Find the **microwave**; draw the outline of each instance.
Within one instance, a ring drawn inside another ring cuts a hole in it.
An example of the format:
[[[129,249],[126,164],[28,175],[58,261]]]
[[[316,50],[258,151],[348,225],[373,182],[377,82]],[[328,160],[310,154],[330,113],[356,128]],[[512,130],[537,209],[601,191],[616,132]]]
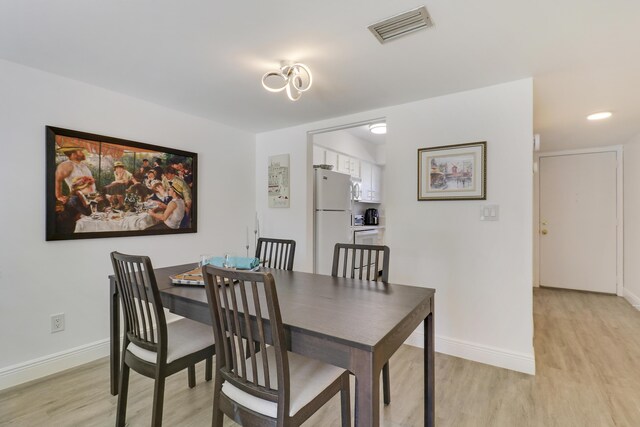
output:
[[[362,198],[362,191],[361,182],[359,179],[353,178],[351,180],[351,200],[354,201],[360,201]]]

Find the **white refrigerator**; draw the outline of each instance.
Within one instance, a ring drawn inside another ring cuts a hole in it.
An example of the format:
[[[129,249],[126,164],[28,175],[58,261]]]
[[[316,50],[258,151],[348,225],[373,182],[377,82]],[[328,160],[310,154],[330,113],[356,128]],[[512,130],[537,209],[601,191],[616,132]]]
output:
[[[314,273],[331,275],[334,247],[336,243],[352,243],[353,233],[351,227],[351,180],[350,175],[322,169],[315,169],[314,191],[315,227],[314,240],[315,244],[314,251]]]

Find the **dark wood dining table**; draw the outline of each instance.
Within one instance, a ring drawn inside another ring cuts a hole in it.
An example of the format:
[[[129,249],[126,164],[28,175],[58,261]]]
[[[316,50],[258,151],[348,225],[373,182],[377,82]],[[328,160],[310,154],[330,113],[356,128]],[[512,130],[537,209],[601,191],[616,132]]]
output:
[[[417,327],[424,321],[424,426],[434,426],[434,289],[289,271],[270,269],[261,269],[271,273],[275,279],[283,322],[292,352],[318,359],[349,370],[355,377],[356,384],[355,403],[355,426],[378,426],[380,422],[380,375],[382,367]],[[193,264],[154,269],[164,306],[174,313],[210,325],[211,320],[204,288],[200,286],[172,284],[170,276],[195,268]],[[120,317],[118,297],[114,277],[110,276],[111,354],[111,393],[116,396],[119,375],[120,353]]]

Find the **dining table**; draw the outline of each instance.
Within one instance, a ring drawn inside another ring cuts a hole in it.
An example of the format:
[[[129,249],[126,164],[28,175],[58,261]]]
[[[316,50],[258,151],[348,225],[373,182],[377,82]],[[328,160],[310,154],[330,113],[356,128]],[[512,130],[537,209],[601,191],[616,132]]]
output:
[[[323,361],[348,370],[355,376],[355,426],[380,426],[380,376],[382,367],[416,329],[423,323],[424,425],[432,427],[435,421],[434,400],[434,289],[350,278],[342,278],[310,273],[264,268],[259,270],[271,273],[275,280],[284,328],[290,351]],[[154,269],[156,280],[164,307],[175,314],[210,325],[211,319],[204,287],[195,285],[175,285],[170,277],[198,267],[194,263]],[[120,362],[120,309],[115,278],[110,275],[111,360],[111,395],[117,395]]]

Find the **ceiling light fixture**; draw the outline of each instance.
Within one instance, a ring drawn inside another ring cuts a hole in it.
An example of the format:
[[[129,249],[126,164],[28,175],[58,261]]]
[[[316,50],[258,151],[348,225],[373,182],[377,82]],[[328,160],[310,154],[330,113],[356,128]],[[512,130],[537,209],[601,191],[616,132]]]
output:
[[[312,76],[309,67],[299,62],[294,64],[282,64],[279,70],[271,71],[264,74],[262,78],[262,85],[267,91],[274,92],[279,92],[286,89],[287,96],[292,101],[296,101],[301,97],[301,93],[310,89],[312,84]],[[280,84],[276,86],[270,85],[266,81],[277,77],[277,80],[281,80]]]
[[[607,111],[603,112],[601,112],[592,114],[588,116],[587,115],[587,119],[592,121],[596,120],[600,120],[608,118],[612,116],[612,113]]]
[[[369,129],[371,133],[376,134],[386,134],[387,130],[387,127],[385,122],[381,122],[383,123],[377,123],[369,125]]]

